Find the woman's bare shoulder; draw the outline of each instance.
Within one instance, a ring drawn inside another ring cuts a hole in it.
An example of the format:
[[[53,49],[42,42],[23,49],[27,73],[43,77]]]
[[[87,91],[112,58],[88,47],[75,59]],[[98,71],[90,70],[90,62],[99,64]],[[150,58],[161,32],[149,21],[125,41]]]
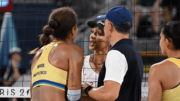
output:
[[[150,75],[158,77],[158,76],[162,76],[167,73],[167,72],[169,69],[169,67],[170,69],[173,64],[172,62],[165,60],[164,60],[160,62],[152,65],[150,68],[150,72],[149,73]]]
[[[84,58],[83,55],[84,56],[84,52],[82,48],[79,46],[75,44],[69,44],[65,43],[61,44],[60,46],[60,43],[56,49],[57,51],[58,49],[58,53],[60,49],[62,53],[63,52],[64,55],[65,53],[66,57],[68,57],[72,59],[73,57],[77,59],[80,58],[82,58],[83,57],[84,60]]]
[[[153,68],[160,69],[164,69],[170,67],[172,64],[173,66],[173,63],[167,60],[164,60],[162,61],[152,65],[151,68],[152,68],[155,69]]]
[[[75,44],[70,44],[69,47],[70,53],[75,54],[83,54],[84,56],[84,52],[83,49],[79,46]]]

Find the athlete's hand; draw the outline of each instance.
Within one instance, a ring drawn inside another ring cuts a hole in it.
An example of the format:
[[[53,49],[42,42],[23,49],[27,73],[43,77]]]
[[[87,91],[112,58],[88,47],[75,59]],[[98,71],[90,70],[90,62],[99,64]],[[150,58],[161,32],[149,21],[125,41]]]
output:
[[[81,92],[82,96],[87,96],[85,93],[85,89],[89,86],[91,86],[89,84],[85,83],[83,83],[82,86]]]

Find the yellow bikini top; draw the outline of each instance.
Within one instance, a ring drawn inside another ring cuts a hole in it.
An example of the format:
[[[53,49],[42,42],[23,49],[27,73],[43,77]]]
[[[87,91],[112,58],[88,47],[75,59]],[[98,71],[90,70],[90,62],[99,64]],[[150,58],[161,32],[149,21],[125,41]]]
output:
[[[178,85],[174,88],[173,89],[165,90],[163,92],[161,101],[180,101],[180,84]],[[167,60],[172,62],[175,63],[180,69],[180,59],[173,58],[168,58]]]
[[[54,46],[55,45],[61,42],[51,42],[51,43],[45,46],[41,55],[38,61],[32,70],[32,83],[33,89],[38,86],[40,85],[44,85],[53,87],[58,88],[65,91],[66,84],[67,80],[67,71],[64,70],[58,67],[56,67],[52,65],[49,63],[48,58],[49,53]]]

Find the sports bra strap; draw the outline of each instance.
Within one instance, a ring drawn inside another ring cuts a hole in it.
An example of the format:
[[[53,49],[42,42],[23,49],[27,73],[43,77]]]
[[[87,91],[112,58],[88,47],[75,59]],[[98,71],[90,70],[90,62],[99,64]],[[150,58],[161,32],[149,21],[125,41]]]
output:
[[[180,59],[174,58],[168,58],[167,60],[172,62],[175,63],[180,69]]]

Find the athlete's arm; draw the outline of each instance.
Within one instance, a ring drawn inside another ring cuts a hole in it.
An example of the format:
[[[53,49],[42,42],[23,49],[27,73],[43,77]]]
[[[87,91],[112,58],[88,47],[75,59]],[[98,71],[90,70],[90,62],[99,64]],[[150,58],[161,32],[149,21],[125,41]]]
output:
[[[32,99],[32,82],[31,80],[30,89],[30,94],[31,94],[30,98]]]
[[[37,52],[32,61],[31,70],[31,72],[33,68],[37,61],[36,57],[37,58],[38,57],[37,54]],[[31,78],[30,91],[31,96],[30,97],[32,100],[32,89],[33,91],[32,82],[32,78]]]
[[[148,101],[161,101],[162,93],[162,88],[160,80],[160,74],[161,74],[158,67],[160,66],[155,65],[151,67],[149,74],[149,81],[148,79],[149,84],[149,88]]]
[[[84,54],[83,49],[80,47],[76,45],[73,45],[70,53],[69,54],[69,67],[68,82],[68,90],[67,94],[68,100],[72,101],[70,100],[73,99],[73,101],[78,101],[80,100],[81,92],[81,72],[83,64]]]
[[[33,59],[32,61],[31,70],[31,72],[33,68],[37,61],[36,57],[37,58],[38,57],[37,54],[36,54]],[[30,91],[31,96],[30,97],[32,100],[32,89],[33,91],[32,82],[32,78],[31,78]]]
[[[68,89],[72,90],[76,90],[81,88],[81,72],[83,64],[84,54],[84,53],[81,47],[77,46],[75,46],[74,45],[73,50],[70,55],[69,62],[69,67],[68,82]]]

